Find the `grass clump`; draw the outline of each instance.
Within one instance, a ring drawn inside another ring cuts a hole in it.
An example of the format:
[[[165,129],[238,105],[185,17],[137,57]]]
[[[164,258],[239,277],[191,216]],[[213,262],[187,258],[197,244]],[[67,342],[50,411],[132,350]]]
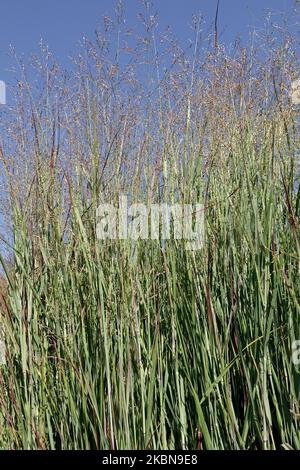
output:
[[[106,23],[106,38],[98,32],[95,41],[84,40],[71,77],[61,70],[44,44],[40,58],[33,58],[39,86],[31,84],[21,63],[14,108],[7,110],[5,136],[0,151],[5,176],[3,194],[10,208],[5,220],[11,234],[6,243],[12,246],[10,267],[3,261],[7,286],[1,305],[1,320],[5,333],[6,362],[0,368],[0,447],[14,449],[224,449],[300,449],[299,406],[300,379],[299,367],[292,362],[293,342],[300,338],[299,227],[299,128],[297,108],[292,106],[287,91],[299,68],[292,37],[265,38],[268,49],[237,46],[231,52],[215,41],[204,48],[200,20],[195,21],[195,45],[192,59],[170,36],[161,46],[162,56],[158,55],[155,18],[149,14],[143,42],[138,39],[134,54],[124,66],[119,56],[133,51],[125,42],[113,61],[110,47],[116,30]],[[129,194],[133,201],[203,203],[205,215],[205,243],[200,251],[186,251],[184,242],[172,240],[163,245],[156,241],[138,240],[134,247],[130,240],[96,240],[96,210],[101,201],[116,203],[120,194]],[[148,57],[155,71],[147,83],[140,75],[141,57]],[[172,57],[173,61],[161,77],[163,56]],[[118,16],[119,31],[123,24]]]

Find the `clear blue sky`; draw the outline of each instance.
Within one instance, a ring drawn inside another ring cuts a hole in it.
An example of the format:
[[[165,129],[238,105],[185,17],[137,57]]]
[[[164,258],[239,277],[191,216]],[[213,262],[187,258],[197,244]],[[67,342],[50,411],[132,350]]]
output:
[[[0,78],[9,81],[10,75],[7,70],[11,61],[8,53],[10,44],[15,46],[19,53],[24,53],[26,57],[32,52],[36,52],[39,39],[43,38],[55,55],[64,65],[68,64],[68,56],[75,48],[76,43],[85,35],[90,36],[100,23],[103,15],[111,15],[114,10],[114,0],[0,0]],[[292,10],[293,0],[220,0],[219,30],[223,33],[222,39],[226,42],[232,41],[237,34],[246,37],[247,26],[262,25],[262,9],[269,8],[287,12]],[[170,25],[178,37],[184,44],[192,34],[188,26],[192,13],[204,12],[208,27],[213,22],[217,0],[153,0],[154,7],[159,13],[161,27]],[[126,19],[129,25],[134,25],[137,21],[137,15],[142,9],[141,5],[139,0],[125,0]]]

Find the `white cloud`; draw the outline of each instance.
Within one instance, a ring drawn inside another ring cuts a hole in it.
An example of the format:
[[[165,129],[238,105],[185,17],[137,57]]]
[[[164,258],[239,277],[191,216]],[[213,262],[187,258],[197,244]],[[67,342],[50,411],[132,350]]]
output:
[[[0,105],[2,104],[6,104],[6,90],[5,83],[2,81],[0,81]]]
[[[300,79],[299,79],[292,81],[291,92],[291,99],[293,104],[295,105],[299,105],[300,103]]]

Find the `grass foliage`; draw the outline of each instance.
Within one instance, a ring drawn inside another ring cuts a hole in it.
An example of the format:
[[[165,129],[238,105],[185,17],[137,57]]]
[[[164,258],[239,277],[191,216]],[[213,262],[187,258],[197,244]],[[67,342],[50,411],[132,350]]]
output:
[[[215,41],[204,41],[201,20],[195,20],[193,48],[183,52],[173,37],[159,36],[156,20],[146,8],[143,38],[120,40],[124,27],[121,10],[114,25],[105,19],[105,38],[99,31],[94,41],[84,40],[70,76],[63,72],[43,44],[41,56],[33,58],[33,67],[28,76],[22,63],[17,60],[19,81],[15,89],[15,103],[1,123],[3,137],[0,150],[3,173],[2,198],[6,198],[7,244],[13,248],[1,255],[7,286],[1,302],[1,323],[5,333],[6,361],[0,368],[0,448],[18,449],[256,449],[300,448],[299,366],[292,364],[292,343],[300,337],[299,226],[299,144],[298,109],[292,106],[287,92],[299,69],[293,38],[283,32],[269,33],[249,48],[238,45],[230,51]],[[186,251],[184,242],[171,240],[163,246],[155,241],[105,240],[96,240],[96,210],[100,201],[116,203],[121,192],[139,202],[203,202],[205,213],[205,242],[201,251]],[[121,44],[113,55],[116,36]]]

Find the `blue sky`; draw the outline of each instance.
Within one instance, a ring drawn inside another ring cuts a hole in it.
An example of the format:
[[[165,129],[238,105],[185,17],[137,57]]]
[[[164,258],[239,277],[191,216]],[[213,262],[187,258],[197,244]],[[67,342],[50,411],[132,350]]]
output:
[[[18,53],[27,56],[31,53],[36,51],[39,40],[43,38],[55,55],[64,65],[68,65],[68,58],[83,35],[91,36],[97,25],[101,24],[102,15],[113,15],[115,1],[109,0],[1,0],[0,7],[0,79],[10,81],[10,75],[8,71],[11,60],[9,53],[9,45],[15,46]],[[233,41],[238,33],[245,39],[248,26],[261,26],[263,21],[262,14],[263,9],[269,8],[282,11],[291,12],[294,0],[220,0],[219,30],[222,34],[222,39],[227,43]],[[170,25],[183,44],[187,41],[191,34],[188,24],[193,13],[204,12],[208,27],[213,21],[217,0],[153,0],[154,7],[159,13],[161,28]],[[142,9],[140,0],[125,0],[126,19],[129,25],[137,24],[137,15]]]

